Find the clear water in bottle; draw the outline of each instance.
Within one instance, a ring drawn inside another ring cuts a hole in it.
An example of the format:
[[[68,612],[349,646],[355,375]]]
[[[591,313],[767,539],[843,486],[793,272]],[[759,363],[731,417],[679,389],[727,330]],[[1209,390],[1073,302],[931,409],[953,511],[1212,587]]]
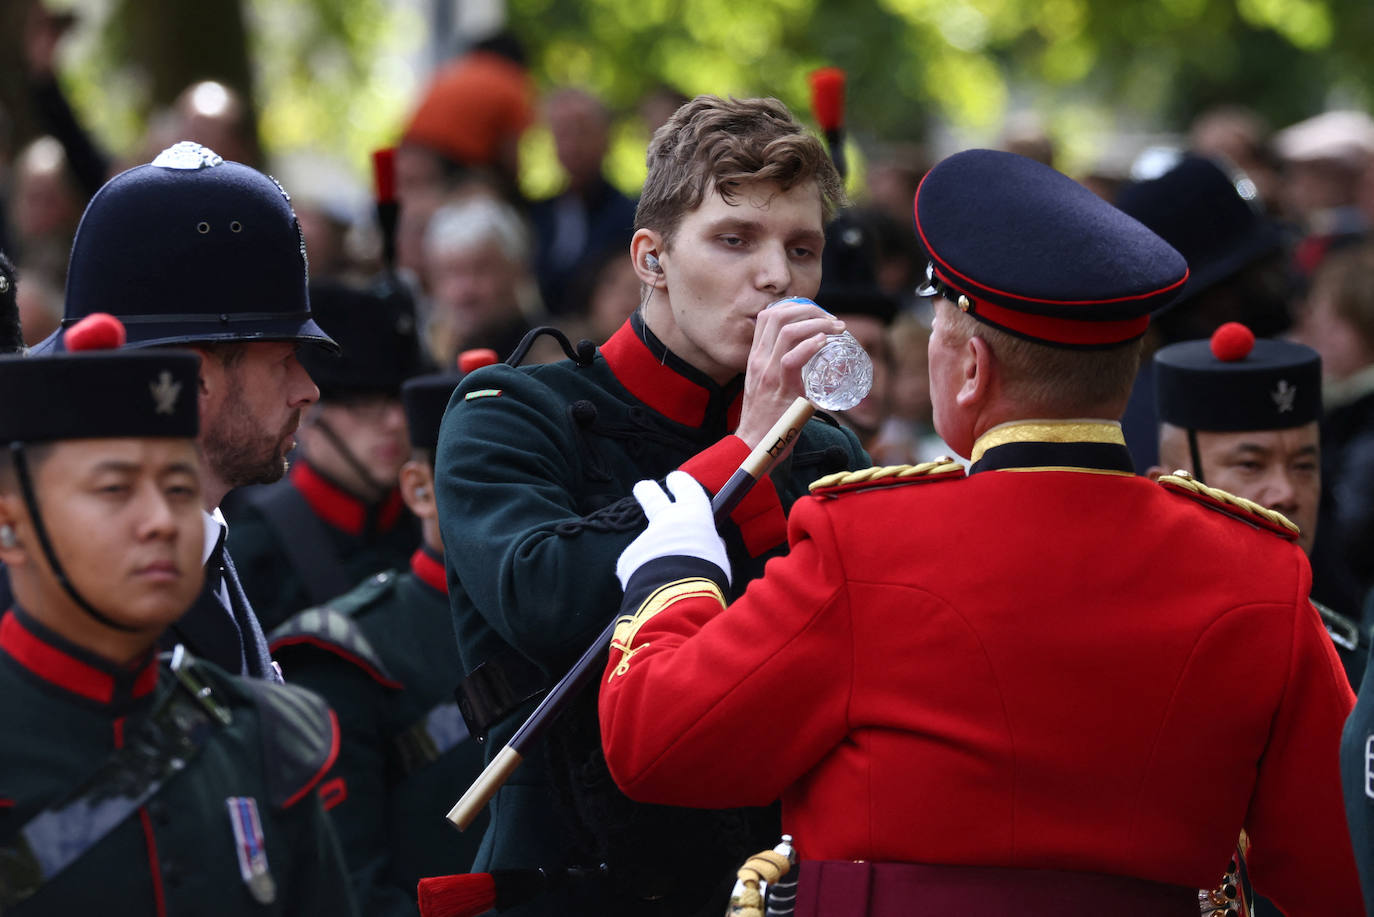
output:
[[[837,335],[829,335],[821,350],[803,366],[802,379],[807,399],[824,410],[844,411],[857,406],[870,392],[873,381],[873,370],[871,359],[855,338],[847,331]]]
[[[842,411],[855,407],[870,393],[873,381],[872,361],[857,340],[848,332],[829,336],[821,350],[803,366],[802,381],[807,399],[823,410]],[[815,305],[814,301],[801,297],[790,297],[770,304],[770,308],[781,303],[796,302]]]

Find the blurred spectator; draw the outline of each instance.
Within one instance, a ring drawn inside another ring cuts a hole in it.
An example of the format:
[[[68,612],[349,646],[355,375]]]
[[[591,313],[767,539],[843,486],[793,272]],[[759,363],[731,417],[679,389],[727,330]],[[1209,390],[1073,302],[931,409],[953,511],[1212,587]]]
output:
[[[889,333],[889,343],[892,356],[892,376],[890,388],[890,413],[869,453],[875,465],[914,464],[954,453],[935,432],[929,385],[928,347],[930,329],[910,313],[897,316]]]
[[[191,140],[215,150],[223,159],[261,168],[261,155],[251,111],[242,93],[220,82],[207,80],[193,83],[186,87],[167,110],[154,117],[144,142],[144,150],[150,160],[157,152],[183,140]]]
[[[1125,187],[1116,205],[1164,238],[1184,256],[1189,266],[1188,280],[1179,297],[1152,317],[1139,374],[1122,425],[1138,471],[1144,473],[1157,462],[1157,448],[1153,351],[1170,343],[1209,337],[1223,322],[1241,321],[1259,337],[1274,337],[1290,326],[1289,297],[1290,291],[1281,234],[1259,205],[1257,190],[1243,173],[1228,170],[1209,158],[1186,154],[1162,176]]]
[[[611,113],[597,97],[578,89],[564,89],[552,93],[545,105],[545,116],[553,137],[557,157],[567,176],[567,188],[552,198],[534,204],[530,210],[536,241],[535,267],[546,309],[557,316],[570,312],[575,304],[568,288],[577,273],[587,267],[588,256],[616,246],[627,252],[635,215],[635,203],[612,186],[603,175],[603,164],[610,143]]]
[[[863,215],[852,209],[838,213],[826,229],[826,240],[822,255],[822,281],[815,300],[824,309],[842,319],[846,329],[868,353],[873,367],[872,387],[867,397],[852,409],[839,413],[839,419],[854,432],[866,450],[871,447],[889,413],[892,366],[886,331],[897,313],[897,301],[878,287],[876,274],[877,254],[875,236]]]
[[[1009,117],[1002,138],[1002,148],[1006,150],[1042,163],[1051,167],[1055,166],[1055,150],[1053,141],[1040,118],[1032,113],[1022,112]]]
[[[111,163],[77,119],[58,83],[55,68],[57,49],[63,37],[76,21],[76,15],[70,12],[56,13],[48,10],[41,1],[30,4],[25,20],[23,51],[30,100],[35,114],[44,129],[62,145],[74,179],[81,194],[82,206],[111,176]]]
[[[585,336],[600,345],[610,338],[641,304],[641,284],[635,273],[627,245],[609,248],[593,261],[585,284],[586,294],[582,312],[585,316]]]
[[[648,130],[650,137],[660,127],[683,105],[689,101],[689,97],[667,85],[659,85],[645,92],[638,103],[638,111]]]
[[[15,353],[21,351],[24,345],[21,327],[21,320],[17,300],[17,280],[15,268],[4,253],[0,250],[0,354]]]
[[[306,242],[312,280],[352,276],[356,267],[350,235],[365,219],[372,202],[367,192],[342,162],[333,157],[315,152],[302,152],[274,159],[273,175],[290,191],[292,202]]]
[[[471,172],[490,173],[502,194],[513,203],[520,203],[518,145],[520,137],[533,120],[533,85],[525,67],[523,50],[508,37],[502,36],[483,42],[439,70],[422,95],[420,103],[404,131],[397,155],[398,194],[404,204],[420,188],[448,188]]]
[[[63,277],[75,231],[83,210],[84,198],[70,175],[62,145],[52,137],[45,136],[32,141],[18,154],[13,171],[13,196],[10,202],[10,224],[15,242],[15,256],[26,265],[36,264]]]
[[[1223,105],[1207,109],[1196,117],[1190,126],[1188,140],[1189,150],[1198,155],[1231,163],[1245,173],[1255,185],[1259,199],[1271,214],[1276,214],[1279,206],[1280,182],[1278,163],[1273,150],[1269,127],[1257,113],[1243,106]]]
[[[1355,111],[1332,111],[1313,117],[1281,131],[1275,137],[1276,149],[1284,164],[1283,201],[1285,214],[1299,225],[1304,237],[1293,256],[1301,274],[1310,277],[1329,250],[1354,240],[1369,229],[1369,222],[1357,205],[1357,195],[1361,178],[1374,155],[1374,122],[1366,113]]]
[[[917,187],[929,167],[925,152],[920,146],[909,144],[890,145],[878,153],[869,164],[866,175],[867,197],[873,207],[889,215],[908,228],[912,220],[912,205]]]
[[[460,351],[489,346],[504,359],[543,315],[537,285],[531,267],[531,249],[527,229],[513,208],[494,198],[475,196],[439,208],[425,233],[423,280],[430,299],[424,338],[430,354],[438,366],[451,367]]]
[[[23,345],[31,347],[42,341],[58,329],[63,316],[63,284],[60,276],[54,277],[50,272],[36,265],[20,265],[19,272],[23,282],[18,284],[17,305],[23,336]]]
[[[1335,564],[1350,577],[1361,596],[1374,586],[1374,451],[1374,244],[1369,243],[1332,253],[1318,269],[1294,336],[1321,354],[1324,377],[1322,433],[1322,461],[1324,484],[1319,547],[1324,561]]]
[[[883,292],[897,300],[899,310],[923,309],[928,307],[915,295],[915,289],[923,282],[926,263],[915,234],[911,230],[911,215],[900,221],[889,213],[870,206],[856,208],[872,232],[876,259],[876,283]]]

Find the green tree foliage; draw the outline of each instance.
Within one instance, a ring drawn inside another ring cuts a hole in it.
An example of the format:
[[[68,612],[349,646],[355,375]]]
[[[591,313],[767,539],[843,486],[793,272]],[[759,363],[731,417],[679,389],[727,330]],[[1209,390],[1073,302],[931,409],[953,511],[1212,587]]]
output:
[[[1248,104],[1280,126],[1324,109],[1332,99],[1361,104],[1374,77],[1374,5],[1367,0],[873,0],[867,4],[841,0],[507,0],[511,29],[526,42],[540,86],[580,85],[600,93],[621,115],[611,167],[620,184],[632,188],[642,175],[646,128],[632,113],[646,89],[665,84],[685,93],[773,94],[800,111],[807,110],[806,73],[822,65],[840,66],[849,73],[848,127],[859,145],[923,139],[937,122],[992,142],[1010,111],[1036,110],[1070,148],[1078,135],[1129,125],[1178,130],[1201,109],[1223,101]],[[204,70],[254,91],[265,147],[272,153],[305,147],[330,151],[362,168],[368,149],[394,140],[426,76],[412,71],[426,37],[421,5],[370,0],[50,0],[51,6],[77,5],[99,20],[99,34],[68,59],[67,80],[80,109],[115,148],[130,150],[136,128],[178,82]],[[528,144],[532,188],[549,191],[558,181],[547,136],[535,133]],[[234,53],[253,64],[236,70]]]
[[[1247,103],[1279,126],[1323,110],[1334,89],[1356,98],[1374,75],[1374,59],[1366,52],[1374,31],[1374,5],[1365,0],[883,0],[861,4],[837,0],[594,0],[573,4],[541,0],[509,0],[513,26],[535,49],[538,75],[544,83],[587,85],[621,108],[631,107],[644,88],[664,82],[686,93],[775,94],[801,112],[807,105],[805,74],[819,65],[837,65],[849,72],[849,127],[858,140],[920,140],[936,119],[978,136],[993,137],[1011,109],[1037,109],[1059,134],[1121,122],[1177,130],[1202,109],[1221,102]]]

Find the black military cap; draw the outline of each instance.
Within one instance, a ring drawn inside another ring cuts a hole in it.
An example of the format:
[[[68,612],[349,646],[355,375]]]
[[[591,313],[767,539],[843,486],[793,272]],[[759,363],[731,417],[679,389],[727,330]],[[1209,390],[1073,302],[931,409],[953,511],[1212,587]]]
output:
[[[1215,160],[1195,155],[1185,155],[1172,169],[1155,179],[1127,186],[1118,196],[1117,206],[1161,236],[1185,257],[1191,274],[1180,295],[1158,312],[1171,309],[1191,299],[1256,262],[1280,250],[1282,240],[1276,225],[1263,214],[1253,182],[1238,170],[1228,174]]]
[[[498,362],[499,358],[494,350],[487,348],[478,348],[465,351],[459,356],[459,371],[419,376],[408,380],[402,387],[402,397],[412,449],[433,449],[437,447],[441,423],[454,390],[465,375],[475,369]]]
[[[316,321],[341,347],[337,353],[315,348],[302,350],[299,358],[326,399],[355,394],[374,394],[399,395],[402,382],[424,370],[414,315],[395,297],[384,296],[372,290],[337,281],[316,281],[309,286]]]
[[[405,381],[401,391],[411,446],[416,449],[437,449],[441,423],[453,392],[463,377],[463,373],[452,372],[419,376]]]
[[[97,313],[71,329],[69,342],[74,351],[44,356],[26,357],[5,355],[0,360],[0,443],[34,443],[91,438],[159,437],[194,438],[198,431],[198,355],[173,349],[119,350],[125,333],[116,319]]]
[[[1246,326],[1233,322],[1221,326],[1209,340],[1186,341],[1162,348],[1154,356],[1157,402],[1160,421],[1188,429],[1213,432],[1259,431],[1298,427],[1319,419],[1321,408],[1321,367],[1319,354],[1307,346],[1283,340],[1256,340]]]
[[[867,315],[878,319],[885,325],[891,324],[897,313],[897,301],[879,288],[877,281],[877,265],[878,253],[875,233],[863,217],[849,209],[837,215],[826,229],[826,239],[822,257],[822,281],[815,301],[829,312],[838,315]]]
[[[920,183],[914,202],[916,234],[929,259],[927,295],[939,293],[982,322],[1021,337],[1058,347],[1107,347],[1139,338],[1147,328],[1150,312],[1172,300],[1183,287],[1188,274],[1184,258],[1154,232],[1051,167],[1008,152],[971,149],[954,155],[935,166]]]
[[[88,203],[73,243],[62,328],[35,349],[60,349],[63,331],[93,312],[106,312],[118,316],[128,329],[129,347],[221,341],[299,341],[334,348],[334,342],[313,321],[308,297],[305,243],[288,195],[276,181],[249,166],[225,161],[205,147],[185,140],[164,151],[150,164],[129,169],[107,182]]]

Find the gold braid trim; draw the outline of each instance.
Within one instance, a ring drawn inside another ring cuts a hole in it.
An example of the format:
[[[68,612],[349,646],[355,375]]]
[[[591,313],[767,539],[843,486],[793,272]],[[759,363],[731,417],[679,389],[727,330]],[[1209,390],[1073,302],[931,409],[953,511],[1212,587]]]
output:
[[[809,489],[812,493],[822,488],[868,483],[885,482],[889,479],[908,479],[963,470],[963,465],[946,455],[932,461],[911,465],[878,466],[860,470],[834,473],[818,479],[809,485]]]
[[[1163,475],[1158,479],[1158,483],[1171,485],[1177,488],[1207,497],[1223,504],[1237,508],[1287,530],[1295,535],[1300,534],[1300,528],[1280,512],[1266,508],[1252,501],[1220,489],[1209,486],[1198,481],[1187,471],[1178,471],[1173,474]]]
[[[649,643],[630,646],[638,631],[647,621],[679,600],[691,597],[713,597],[723,609],[727,604],[720,589],[714,581],[699,577],[692,577],[664,584],[649,595],[634,615],[624,615],[617,619],[610,646],[612,650],[620,650],[623,654],[610,678],[628,673],[630,658]]]
[[[766,850],[750,857],[737,872],[738,881],[726,917],[763,917],[764,901],[760,883],[773,884],[786,875],[791,865],[786,855],[773,850]]]

